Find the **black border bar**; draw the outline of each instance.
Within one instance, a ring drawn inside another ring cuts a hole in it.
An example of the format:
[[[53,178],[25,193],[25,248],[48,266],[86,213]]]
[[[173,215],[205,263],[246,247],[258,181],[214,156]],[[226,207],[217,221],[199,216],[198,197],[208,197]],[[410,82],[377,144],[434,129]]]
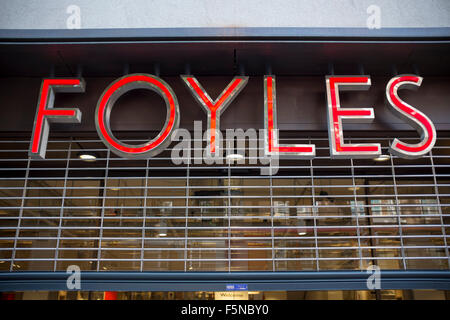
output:
[[[81,291],[225,291],[227,284],[248,284],[248,291],[260,291],[283,290],[289,291],[330,290],[368,290],[367,279],[373,274],[361,271],[276,272],[125,272],[81,272]],[[416,270],[412,271],[392,270],[381,271],[381,289],[423,289],[450,290],[450,270]],[[67,290],[67,280],[70,275],[64,272],[1,272],[0,277],[0,291],[16,291],[39,290],[47,291]]]

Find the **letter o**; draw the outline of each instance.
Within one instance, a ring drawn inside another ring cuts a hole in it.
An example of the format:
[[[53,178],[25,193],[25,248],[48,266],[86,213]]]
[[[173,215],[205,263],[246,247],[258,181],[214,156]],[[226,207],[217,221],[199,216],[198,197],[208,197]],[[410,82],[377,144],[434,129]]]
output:
[[[168,84],[158,77],[147,74],[131,74],[120,78],[109,85],[105,90],[98,101],[95,113],[95,123],[98,134],[105,144],[116,154],[122,157],[133,158],[147,158],[155,156],[161,152],[169,145],[171,141],[170,137],[173,130],[177,129],[179,125],[179,105],[175,93]],[[110,126],[110,115],[116,101],[125,93],[135,89],[147,89],[152,90],[159,94],[164,100],[166,104],[167,114],[165,123],[159,134],[153,139],[143,144],[137,145],[130,145],[122,142],[113,135]]]

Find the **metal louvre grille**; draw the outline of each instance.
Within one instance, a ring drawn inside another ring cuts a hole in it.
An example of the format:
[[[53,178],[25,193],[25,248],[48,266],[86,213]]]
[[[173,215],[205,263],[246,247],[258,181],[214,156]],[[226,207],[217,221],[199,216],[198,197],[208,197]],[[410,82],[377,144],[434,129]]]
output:
[[[370,264],[376,264],[385,269],[449,269],[448,237],[450,224],[450,138],[439,138],[431,155],[415,160],[406,160],[394,157],[381,162],[368,159],[341,160],[329,159],[327,138],[283,139],[281,143],[312,143],[316,145],[317,157],[312,160],[280,160],[278,174],[271,176],[260,175],[261,165],[226,163],[221,165],[189,164],[174,165],[170,160],[171,148],[154,158],[146,160],[132,160],[115,157],[98,139],[54,139],[49,141],[46,160],[30,160],[27,156],[29,140],[0,140],[0,271],[44,270],[66,270],[67,266],[75,264],[83,270],[172,271],[278,271],[364,269]],[[364,138],[351,141],[382,143],[384,155],[392,138]],[[93,162],[81,161],[77,155],[82,151],[94,152],[98,158]]]

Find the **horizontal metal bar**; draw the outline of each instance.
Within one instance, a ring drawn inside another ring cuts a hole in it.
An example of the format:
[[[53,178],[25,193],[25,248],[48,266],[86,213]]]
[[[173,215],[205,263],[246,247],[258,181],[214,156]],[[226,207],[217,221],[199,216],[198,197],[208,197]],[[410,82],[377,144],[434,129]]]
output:
[[[129,196],[64,196],[26,196],[25,197],[13,196],[0,197],[0,200],[17,200],[21,199],[30,200],[55,200],[66,199],[71,200],[75,199],[80,200],[92,200],[105,199],[120,200],[124,199],[126,200],[157,199],[222,199],[267,199],[267,196],[238,195],[222,196],[164,196],[141,196],[137,195]],[[320,195],[315,195],[315,198],[319,199],[338,198],[368,198],[372,199],[377,198],[395,198],[396,194],[371,194],[370,196],[355,194],[348,194],[340,195],[336,194]],[[304,195],[285,195],[282,194],[278,195],[273,195],[274,199],[280,198],[285,199],[308,199],[312,196],[308,194]],[[411,198],[424,197],[422,198],[431,197],[437,198],[435,194],[403,194],[399,193],[398,197]],[[417,207],[428,207],[434,204],[428,203],[417,203]],[[450,196],[450,194],[443,193],[439,196]],[[376,204],[371,204],[367,206],[379,206]],[[354,207],[356,205],[350,204],[348,206]],[[276,190],[276,187],[271,188]]]
[[[66,187],[52,186],[39,187],[27,186],[27,190],[61,190],[65,189],[72,190],[98,190],[115,188],[119,190],[145,190],[145,186],[124,186],[112,185],[102,186],[67,186]],[[157,186],[151,185],[146,188],[149,189],[173,188],[178,189],[193,189],[206,187],[207,188],[222,188],[224,189],[237,187],[242,188],[268,188],[269,186],[234,185],[224,186]],[[352,184],[344,185],[340,184],[326,185],[315,185],[314,187],[339,188],[351,187],[372,188],[376,188],[380,187],[387,188],[393,188],[394,184],[385,183],[387,184],[371,184],[367,185],[363,184]],[[398,184],[398,188],[407,187],[449,187],[450,184],[441,183],[433,184],[426,184],[418,183],[416,184]],[[253,180],[262,179],[267,180],[267,176],[231,176],[231,179]],[[186,176],[180,177],[171,177],[148,177],[149,180],[186,180]],[[273,188],[312,188],[312,185],[274,185]],[[189,178],[189,180],[203,179],[209,179],[213,180],[218,179],[223,179],[223,176],[194,177],[194,176]],[[303,179],[298,176],[278,176],[273,178],[274,180],[293,179]],[[3,185],[1,190],[23,190],[23,186],[8,187]],[[126,177],[111,177],[110,180],[129,180],[134,178]],[[307,176],[306,180],[310,180],[312,176]],[[23,181],[22,179],[12,178],[16,180]],[[133,179],[143,179],[142,177]],[[367,196],[371,197],[372,194]],[[83,178],[78,179],[83,180]]]
[[[182,230],[186,229],[193,230],[241,230],[239,229],[248,230],[252,230],[291,229],[308,228],[308,226],[207,226],[203,227],[193,226],[179,226],[181,227],[172,226],[160,227],[162,226],[150,227],[143,226],[137,227],[119,226],[115,227],[103,226],[65,226],[60,228],[62,230],[77,230],[81,228],[84,230],[96,230],[100,229],[109,230],[159,230],[163,228],[168,230]],[[362,229],[369,228],[385,228],[400,227],[396,224],[392,224],[390,225],[372,225],[368,226],[364,225],[359,225],[359,227],[351,225],[343,225],[315,226],[316,229],[354,229],[358,228]],[[26,230],[54,230],[60,227],[34,226],[21,226],[19,227],[1,227],[5,230],[13,230],[17,229]],[[450,227],[450,224],[446,224],[442,225],[438,224],[432,225],[434,224],[407,224],[409,225],[402,224],[402,229],[415,228],[440,228],[441,226]]]
[[[265,209],[304,208],[350,208],[353,206],[345,205],[322,205],[318,206],[310,205],[297,205],[277,207],[276,206],[262,205],[245,206],[241,205],[234,205],[230,206],[208,206],[207,209],[228,209],[226,208],[235,209]],[[113,206],[65,206],[64,209],[88,209],[92,210],[104,208],[107,209],[164,209],[169,209],[164,206],[119,206],[121,207]],[[366,205],[362,204],[357,206],[362,208],[379,207],[400,207],[398,208],[407,207],[439,207],[442,205],[431,203],[429,204],[378,204]],[[26,206],[22,207],[18,206],[1,206],[0,210],[15,209],[19,209],[38,210],[36,209],[45,210],[58,209],[60,206]],[[187,208],[194,209],[205,209],[205,206],[172,206],[169,210],[183,209]]]
[[[313,261],[346,261],[369,260],[399,260],[403,259],[408,260],[442,260],[449,259],[445,256],[435,256],[401,257],[347,257],[320,257],[312,258],[308,257],[304,258],[279,258],[275,257],[263,258],[231,258],[233,259],[225,258],[188,258],[184,259],[168,258],[133,258],[75,258],[14,258],[14,262],[23,261],[93,261],[98,260],[105,261],[136,262],[142,261],[157,262],[182,262],[186,261],[199,262],[208,262],[248,261]],[[13,259],[2,259],[5,261],[10,261]]]
[[[16,167],[0,168],[0,171],[17,171],[21,170],[40,171],[51,171],[66,170],[65,166],[63,166],[67,161],[67,159],[45,159],[48,163],[50,160],[63,162],[60,167],[46,168],[33,167],[27,168],[26,166],[22,167]],[[312,165],[304,166],[298,165],[294,166],[278,165],[276,166],[282,169],[295,169],[299,170],[304,169],[343,169],[343,167],[338,165],[317,165],[319,166]],[[159,166],[153,166],[149,167],[145,166],[137,166],[129,167],[125,166],[115,167],[110,165],[107,170],[137,170],[150,169],[154,170],[159,169],[165,169],[174,168],[167,166],[163,167]],[[66,168],[70,171],[81,171],[104,170],[108,167],[101,166],[85,167],[76,167],[70,166]],[[403,168],[431,168],[431,165],[422,165],[418,164],[412,165],[396,164],[395,167],[400,169]],[[217,169],[228,169],[228,166],[206,166],[198,167],[192,166],[188,169],[197,170],[208,169],[212,168]],[[233,169],[247,169],[265,167],[264,165],[260,166],[252,166],[238,165],[233,163]],[[363,165],[354,165],[353,168],[358,169],[373,169],[375,166]],[[389,165],[376,164],[375,168],[380,169],[382,168],[389,169]],[[445,165],[435,164],[434,167],[439,168],[450,168],[450,165]],[[176,169],[187,169],[187,167],[173,164]],[[263,159],[258,157],[245,157],[246,160]],[[171,160],[171,158],[157,158],[153,160]],[[106,158],[96,158],[96,161],[109,160]],[[226,157],[218,158],[219,159],[226,163]],[[69,159],[71,160],[84,161],[80,159]],[[197,158],[191,157],[191,161],[193,161]],[[324,158],[329,160],[329,157]],[[12,161],[9,158],[8,161]]]
[[[353,240],[358,238],[358,236],[320,236],[316,237],[310,236],[279,236],[267,237],[255,236],[240,237],[236,236],[226,237],[200,237],[191,236],[187,237],[180,237],[144,238],[144,239],[153,241],[158,240],[162,240],[166,241],[173,240],[193,240],[198,241],[205,240],[209,241],[224,240],[272,240],[270,239],[279,240],[308,240],[312,239],[335,240],[351,239]],[[65,236],[57,237],[50,237],[46,236],[38,237],[27,237],[20,236],[18,237],[0,237],[0,240],[54,240],[58,239],[63,240],[99,240],[101,237],[63,237]],[[360,235],[359,238],[364,239],[397,239],[403,238],[407,239],[412,238],[450,238],[450,235],[430,235],[399,235],[391,236],[387,235],[371,236],[366,236]],[[113,240],[142,240],[143,237],[102,237],[101,239],[106,241]]]
[[[324,246],[320,245],[316,247],[313,246],[305,247],[300,246],[296,247],[274,247],[275,250],[332,250],[339,251],[365,249],[399,249],[403,248],[408,249],[445,249],[447,246],[412,246],[408,245],[400,246],[362,246]],[[103,251],[134,251],[143,249],[145,251],[183,251],[186,247],[146,247],[142,248],[139,242],[139,246],[133,247],[111,247],[105,246],[100,248]],[[271,250],[273,247],[193,247],[188,245],[187,249],[191,251],[225,251],[229,250],[246,251]],[[78,250],[89,251],[97,251],[99,247],[94,247],[90,248],[84,247],[59,247],[58,251],[74,251]],[[39,251],[43,250],[52,252],[53,248],[43,247],[18,247],[13,250],[22,251]],[[10,250],[14,248],[0,247],[0,250]],[[266,239],[270,241],[270,238]],[[150,238],[145,240],[151,240]]]
[[[450,214],[401,214],[400,216],[396,214],[376,215],[336,215],[302,215],[296,216],[291,216],[287,215],[273,216],[274,220],[280,220],[295,219],[299,220],[314,219],[355,219],[357,218],[361,220],[369,218],[373,218],[377,219],[384,218],[408,218],[423,219],[445,217],[449,217]],[[57,216],[23,216],[19,219],[26,220],[45,220],[49,219],[78,220],[94,220],[98,219],[113,220],[141,220],[145,218],[147,220],[159,220],[163,219],[172,220],[186,220],[186,215],[178,216],[168,216],[164,215],[158,216],[94,216]],[[272,216],[270,214],[254,216],[255,215],[209,215],[188,216],[187,220],[226,219],[240,220],[243,219],[257,219],[262,220]],[[19,216],[11,216],[1,217],[0,215],[0,220],[17,220]]]

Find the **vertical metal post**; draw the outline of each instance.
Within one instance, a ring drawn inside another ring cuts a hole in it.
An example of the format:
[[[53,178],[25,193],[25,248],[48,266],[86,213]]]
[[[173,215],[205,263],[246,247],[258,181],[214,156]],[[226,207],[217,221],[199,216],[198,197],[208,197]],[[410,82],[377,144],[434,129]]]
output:
[[[447,240],[446,236],[445,225],[443,220],[442,209],[440,201],[439,190],[437,180],[435,167],[433,157],[432,151],[431,149],[429,154],[430,158],[433,177],[434,184],[434,188],[435,192],[439,215],[440,216],[441,230],[444,242],[445,248],[445,252],[448,259],[448,264],[450,268],[450,258]]]
[[[227,211],[228,221],[228,271],[231,272],[231,254],[232,256],[231,247],[231,163],[228,161],[228,189],[227,187],[228,201]]]
[[[272,160],[271,158],[269,163],[270,167],[270,173],[269,180],[270,186],[269,184],[270,196],[270,205],[271,211],[270,209],[271,217],[271,237],[272,257],[272,270],[274,271],[276,270],[276,266],[275,262],[276,258],[274,244],[274,214],[273,193],[273,182],[272,178],[273,172],[272,164]]]
[[[190,173],[191,151],[191,144],[189,144],[188,156],[187,171],[186,175],[185,205],[185,229],[184,240],[185,244],[184,249],[184,270],[185,272],[189,270],[187,266],[187,262],[188,256],[187,258],[188,246],[188,238],[189,234],[188,233],[189,211],[189,207],[190,185]],[[192,263],[191,261],[190,264]]]
[[[141,252],[140,271],[142,272],[143,271],[143,267],[145,254],[145,248],[146,228],[147,204],[148,189],[149,169],[149,159],[147,159],[146,162],[145,179],[144,188],[144,194],[143,213],[142,211],[143,217],[142,233]]]
[[[390,158],[393,181],[395,200],[395,205],[396,213],[399,229],[399,235],[400,239],[401,251],[403,267],[406,271],[406,263],[404,246],[403,241],[403,236],[401,220],[401,212],[399,204],[397,187],[396,180],[395,170],[394,166],[393,157],[392,155]]]
[[[360,270],[363,270],[362,255],[361,243],[361,239],[359,221],[358,203],[357,199],[356,190],[355,178],[354,169],[354,164],[353,159],[350,159],[351,165],[351,170],[353,190],[354,204],[355,217],[356,221],[357,234],[358,250],[359,258],[360,264],[359,262]]]
[[[27,166],[25,173],[24,185],[21,200],[21,204],[20,208],[19,213],[17,228],[15,234],[13,248],[12,254],[11,258],[10,271],[14,271],[13,267],[14,265],[14,261],[16,253],[17,246],[17,242],[20,235],[21,224],[23,213],[24,208],[28,182],[30,167],[31,157],[28,157]]]
[[[61,233],[63,216],[64,216],[65,196],[66,198],[67,183],[71,154],[72,136],[70,139],[67,158],[66,161],[65,175],[64,179],[61,204],[59,222],[57,236],[57,240],[55,248],[55,250],[54,271],[58,270],[57,269],[57,262],[59,255],[59,249]]]
[[[98,245],[97,260],[97,264],[96,268],[98,272],[100,269],[100,262],[101,258],[102,250],[103,226],[105,212],[106,198],[107,189],[108,185],[109,167],[110,154],[110,150],[108,148],[107,152],[107,156],[104,181],[104,186],[103,188],[104,190],[102,198],[102,205],[101,212],[100,225],[99,240]]]
[[[311,212],[313,216],[314,230],[315,253],[316,257],[315,262],[316,260],[316,268],[318,272],[320,270],[319,261],[319,250],[318,245],[317,224],[316,206],[315,195],[315,185],[314,180],[313,163],[313,159],[309,160],[310,164],[311,185],[312,203],[312,208]],[[309,144],[311,144],[311,139],[309,139]]]
[[[370,214],[369,209],[370,203],[368,197],[369,199],[369,194],[367,190],[367,189],[371,187],[367,187],[369,184],[369,182],[366,178],[364,181],[365,188],[364,186],[365,200],[365,210],[364,210],[366,218],[369,228],[370,245],[371,249],[370,250],[372,258],[377,258],[376,251],[374,251],[373,236],[373,230],[372,219],[373,219]],[[372,259],[372,265],[378,265],[378,263],[377,259]]]

